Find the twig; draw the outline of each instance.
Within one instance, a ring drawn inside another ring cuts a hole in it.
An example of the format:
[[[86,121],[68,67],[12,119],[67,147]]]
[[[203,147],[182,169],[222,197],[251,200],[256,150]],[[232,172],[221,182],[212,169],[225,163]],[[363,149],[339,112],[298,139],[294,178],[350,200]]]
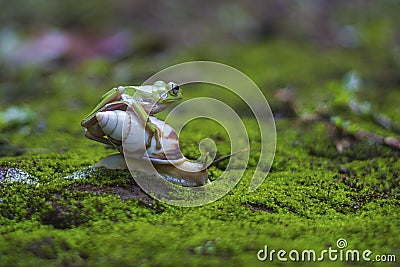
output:
[[[301,105],[298,104],[292,92],[289,92],[288,89],[284,89],[285,91],[277,94],[277,99],[285,105],[294,110],[296,114],[302,121],[307,123],[319,121],[327,124],[345,135],[350,136],[358,140],[367,139],[379,144],[385,145],[394,149],[400,150],[400,139],[392,136],[382,136],[370,131],[362,129],[353,125],[348,121],[343,121],[340,117],[331,115],[326,109],[322,110],[318,110],[311,113],[306,113],[300,110]],[[372,117],[379,125],[396,133],[400,133],[400,126],[394,123],[391,119],[384,115],[379,113],[374,114],[368,111],[362,114]],[[358,113],[359,107],[356,102],[352,102],[351,108],[354,113]],[[343,149],[342,145],[336,147],[340,153]]]
[[[376,113],[372,110],[371,105],[369,102],[360,102],[357,100],[353,99],[347,102],[347,104],[352,112],[357,115],[361,115],[365,117],[370,117],[374,122],[382,127],[391,131],[397,134],[400,134],[400,125],[395,123],[387,116],[381,113]]]
[[[395,133],[400,134],[400,125],[397,124],[393,122],[390,118],[383,114],[379,113],[375,114],[372,115],[372,116],[375,122],[385,128]]]
[[[345,134],[353,137],[359,140],[366,139],[372,141],[376,143],[385,145],[390,147],[394,149],[400,150],[400,139],[394,137],[388,136],[382,136],[370,131],[359,128],[352,125],[347,121],[341,121],[341,119],[337,117],[332,117],[327,121],[325,118],[324,120],[343,132]],[[323,118],[325,117],[320,117]]]

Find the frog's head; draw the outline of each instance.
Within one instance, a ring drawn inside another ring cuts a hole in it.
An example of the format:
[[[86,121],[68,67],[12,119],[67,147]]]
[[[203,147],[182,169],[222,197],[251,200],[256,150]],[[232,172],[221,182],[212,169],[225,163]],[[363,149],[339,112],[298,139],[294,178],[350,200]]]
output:
[[[160,97],[159,102],[165,103],[169,102],[173,102],[182,99],[182,89],[180,89],[179,85],[173,82],[166,83],[162,81],[158,81],[154,83],[154,85],[157,89],[156,91]]]

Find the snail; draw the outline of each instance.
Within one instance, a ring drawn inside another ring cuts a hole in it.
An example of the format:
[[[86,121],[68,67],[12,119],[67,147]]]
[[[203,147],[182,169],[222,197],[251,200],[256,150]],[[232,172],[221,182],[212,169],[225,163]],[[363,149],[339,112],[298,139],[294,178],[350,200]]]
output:
[[[180,150],[178,137],[174,129],[163,121],[153,116],[149,116],[149,121],[158,128],[160,141],[161,146],[158,146],[156,138],[147,127],[145,129],[139,118],[133,110],[124,111],[122,110],[110,110],[95,113],[98,126],[106,136],[104,136],[120,153],[120,156],[113,156],[113,158],[118,157],[120,161],[125,159],[121,156],[123,154],[126,160],[134,160],[139,161],[149,159],[159,174],[165,179],[171,182],[185,186],[200,186],[204,185],[209,181],[208,176],[208,168],[213,165],[219,162],[227,159],[241,151],[236,152],[208,163],[208,157],[206,156],[203,163],[193,162],[184,157]],[[98,167],[107,163],[107,159],[104,159]],[[150,139],[149,146],[145,145],[145,140]]]

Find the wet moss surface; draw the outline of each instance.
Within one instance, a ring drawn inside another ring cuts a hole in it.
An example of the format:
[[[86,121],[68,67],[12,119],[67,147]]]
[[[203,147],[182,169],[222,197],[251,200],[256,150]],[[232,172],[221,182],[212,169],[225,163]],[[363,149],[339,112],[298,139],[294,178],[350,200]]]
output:
[[[318,252],[330,247],[335,249],[337,239],[347,239],[349,249],[372,250],[373,254],[392,254],[400,258],[400,193],[399,178],[400,168],[399,151],[367,140],[350,140],[350,146],[339,154],[332,138],[331,129],[323,122],[306,123],[288,113],[272,96],[284,84],[292,84],[305,110],[317,109],[318,104],[337,95],[344,75],[353,68],[367,75],[379,64],[386,65],[380,58],[366,66],[362,63],[363,53],[355,54],[350,51],[322,51],[320,57],[313,59],[313,48],[281,42],[267,42],[246,47],[247,55],[242,55],[242,48],[232,49],[229,55],[215,51],[216,58],[245,72],[258,84],[269,101],[276,117],[277,143],[275,158],[270,172],[261,186],[253,193],[247,191],[258,160],[260,140],[256,121],[250,116],[243,117],[250,139],[251,147],[249,165],[243,177],[234,189],[218,201],[201,207],[189,208],[169,206],[146,195],[136,184],[130,173],[121,171],[84,171],[80,179],[65,178],[74,173],[89,169],[93,164],[115,151],[84,137],[80,121],[95,104],[102,93],[116,84],[103,78],[119,66],[97,61],[81,64],[79,68],[64,69],[42,79],[46,90],[33,100],[15,99],[15,105],[26,104],[38,117],[24,124],[25,132],[17,125],[3,131],[6,142],[0,143],[3,149],[12,147],[0,160],[0,262],[2,266],[137,266],[221,266],[251,266],[272,264],[257,260],[257,252],[266,245],[271,249],[299,250],[312,249]],[[374,84],[368,92],[358,94],[379,110],[395,120],[400,114],[398,103],[400,92],[398,88],[390,88],[377,99]],[[182,152],[189,158],[199,157],[198,142],[211,133],[205,121],[193,121],[181,135]],[[338,106],[332,112],[354,121],[371,131],[391,134],[366,118],[360,117]],[[212,133],[218,147],[218,157],[229,153],[229,138],[223,133]],[[35,178],[34,182],[15,181],[5,174],[11,169],[18,170]],[[308,266],[343,265],[347,262],[310,262]],[[209,93],[206,87],[197,92],[187,90],[185,97],[189,98],[201,92]],[[216,176],[223,171],[223,166],[210,168],[210,174]],[[185,59],[198,57],[177,53],[172,57]],[[291,60],[302,62],[300,66],[292,65]],[[161,66],[167,62],[155,62]],[[237,110],[243,109],[239,102]],[[91,72],[91,78],[84,77]],[[381,109],[379,103],[386,103]]]

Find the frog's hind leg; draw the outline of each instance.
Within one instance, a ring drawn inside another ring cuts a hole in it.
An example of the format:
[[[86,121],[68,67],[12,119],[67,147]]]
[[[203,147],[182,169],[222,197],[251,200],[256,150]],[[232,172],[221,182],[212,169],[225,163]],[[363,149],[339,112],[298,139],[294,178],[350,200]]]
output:
[[[151,131],[150,132],[147,142],[146,140],[146,148],[150,147],[153,136],[154,137],[156,141],[156,148],[159,149],[161,148],[160,137],[160,132],[157,126],[150,122],[149,118],[149,114],[147,114],[143,107],[138,103],[134,102],[131,107],[142,122],[145,128]]]

